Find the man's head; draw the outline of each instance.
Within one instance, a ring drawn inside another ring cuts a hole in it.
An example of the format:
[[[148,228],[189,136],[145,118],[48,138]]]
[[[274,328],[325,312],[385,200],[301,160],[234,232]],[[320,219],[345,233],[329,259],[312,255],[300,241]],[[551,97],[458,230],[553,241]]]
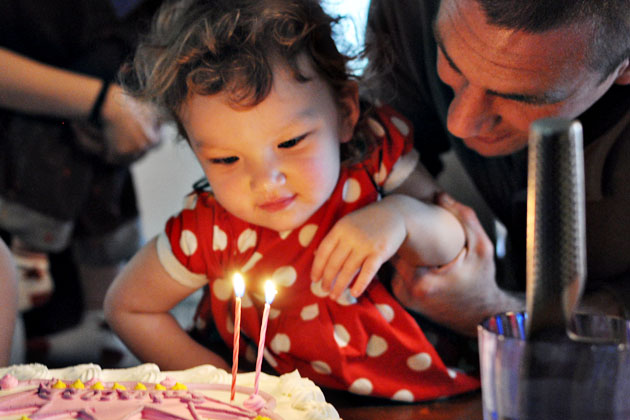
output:
[[[450,105],[447,124],[449,131],[482,155],[495,156],[512,153],[526,147],[529,125],[536,119],[552,116],[575,118],[591,106],[615,83],[630,84],[630,14],[626,11],[630,6],[630,0],[615,0],[607,2],[595,0],[554,1],[528,0],[442,0],[434,28],[438,46],[438,72],[441,79],[453,89],[455,96]]]

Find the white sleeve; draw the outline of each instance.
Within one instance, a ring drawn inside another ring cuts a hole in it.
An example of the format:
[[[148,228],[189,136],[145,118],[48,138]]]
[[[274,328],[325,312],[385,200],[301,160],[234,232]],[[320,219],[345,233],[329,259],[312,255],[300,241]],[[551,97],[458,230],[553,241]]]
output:
[[[156,245],[158,257],[162,265],[172,278],[181,284],[185,286],[197,289],[207,284],[209,279],[203,274],[194,273],[190,271],[176,259],[172,251],[168,238],[163,231],[158,237]]]

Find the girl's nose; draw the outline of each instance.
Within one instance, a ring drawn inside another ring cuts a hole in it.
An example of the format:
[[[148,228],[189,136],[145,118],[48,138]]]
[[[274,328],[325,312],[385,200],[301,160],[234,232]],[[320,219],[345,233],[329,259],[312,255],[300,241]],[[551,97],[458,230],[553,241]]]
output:
[[[276,188],[283,185],[286,181],[286,177],[276,162],[272,161],[270,158],[257,164],[255,169],[252,171],[250,184],[253,191],[258,192],[265,192],[272,191]]]
[[[488,135],[497,124],[501,121],[501,117],[492,110],[492,98],[489,97],[485,90],[474,86],[466,85],[455,92],[455,96],[448,109],[447,126],[448,130],[455,136],[459,138],[467,138]]]

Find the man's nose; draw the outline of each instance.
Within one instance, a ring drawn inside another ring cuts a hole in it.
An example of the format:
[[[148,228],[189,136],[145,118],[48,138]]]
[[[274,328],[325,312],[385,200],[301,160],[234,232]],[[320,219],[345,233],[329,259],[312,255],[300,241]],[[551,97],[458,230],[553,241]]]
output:
[[[448,130],[455,136],[459,138],[466,138],[489,135],[492,129],[501,121],[501,117],[493,111],[492,100],[484,89],[478,88],[473,86],[467,85],[458,90],[448,109],[447,126]]]

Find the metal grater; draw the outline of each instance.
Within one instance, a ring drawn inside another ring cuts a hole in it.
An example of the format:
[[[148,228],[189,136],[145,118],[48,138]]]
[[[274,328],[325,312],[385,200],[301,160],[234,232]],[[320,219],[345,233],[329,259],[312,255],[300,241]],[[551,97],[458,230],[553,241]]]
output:
[[[556,118],[536,120],[530,127],[528,161],[527,230],[527,257],[526,266],[527,288],[526,296],[527,304],[526,338],[534,338],[543,331],[553,329],[557,330],[566,328],[578,304],[584,287],[586,270],[585,239],[584,165],[582,127],[579,122]]]

